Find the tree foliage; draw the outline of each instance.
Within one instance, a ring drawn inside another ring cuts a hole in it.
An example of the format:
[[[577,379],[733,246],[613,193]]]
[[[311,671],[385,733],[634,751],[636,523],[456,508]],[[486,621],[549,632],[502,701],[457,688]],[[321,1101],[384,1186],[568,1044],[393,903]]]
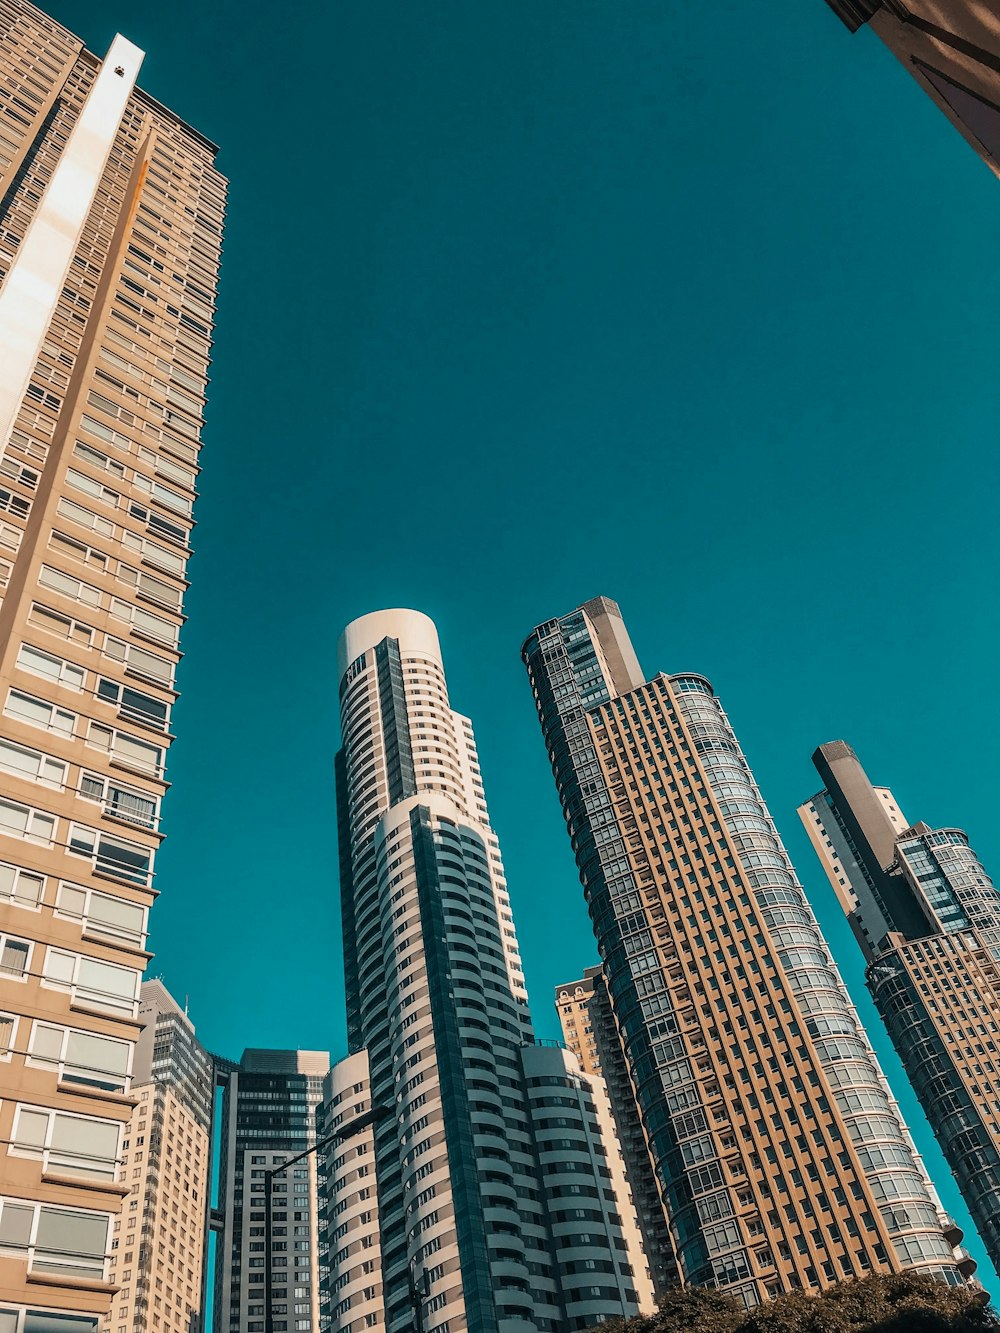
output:
[[[608,1321],[600,1326],[600,1333],[991,1333],[1000,1333],[1000,1322],[982,1290],[974,1287],[951,1287],[929,1276],[911,1273],[872,1276],[838,1284],[814,1296],[800,1291],[787,1293],[749,1313],[729,1295],[707,1288],[676,1289],[668,1293],[654,1315]]]

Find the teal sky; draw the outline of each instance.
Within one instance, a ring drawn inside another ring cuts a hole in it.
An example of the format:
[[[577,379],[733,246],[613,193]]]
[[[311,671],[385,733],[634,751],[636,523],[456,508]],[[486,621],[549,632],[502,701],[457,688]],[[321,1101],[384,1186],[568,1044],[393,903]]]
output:
[[[344,1049],[333,783],[337,731],[335,641],[348,619],[387,605],[415,605],[438,621],[454,705],[475,720],[492,818],[501,837],[538,1030],[556,1035],[551,989],[597,959],[518,649],[532,625],[601,592],[619,600],[646,671],[698,669],[714,680],[805,882],[942,1196],[969,1231],[968,1217],[863,990],[859,955],[799,826],[794,807],[818,786],[809,758],[817,743],[844,736],[912,819],[965,826],[985,862],[1000,874],[994,761],[1000,742],[994,704],[997,468],[997,182],[870,32],[851,37],[819,0],[697,3],[653,0],[361,0],[287,5],[50,0],[52,12],[102,54],[117,27],[149,52],[141,84],[216,141],[232,190],[177,726],[153,928],[154,964],[214,1049],[237,1055],[246,1044]],[[968,1237],[987,1286],[1000,1291],[975,1235]]]

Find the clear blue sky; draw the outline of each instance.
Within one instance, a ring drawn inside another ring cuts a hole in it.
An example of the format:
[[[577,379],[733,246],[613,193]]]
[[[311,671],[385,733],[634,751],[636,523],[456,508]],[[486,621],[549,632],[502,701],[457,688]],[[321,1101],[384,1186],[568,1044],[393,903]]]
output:
[[[344,1049],[332,763],[337,741],[335,639],[348,619],[386,605],[415,605],[439,622],[454,705],[474,718],[540,1032],[556,1034],[551,988],[595,960],[594,944],[517,649],[531,625],[602,592],[620,601],[646,671],[697,669],[715,680],[944,1197],[969,1227],[951,1180],[863,991],[859,955],[800,829],[794,807],[817,788],[809,756],[819,742],[844,736],[912,819],[965,825],[984,860],[1000,872],[994,758],[1000,746],[994,702],[997,462],[998,183],[870,32],[851,37],[820,1],[364,0],[295,4],[50,0],[53,13],[102,53],[117,27],[149,52],[141,84],[219,143],[232,190],[184,663],[153,932],[154,964],[215,1049],[238,1054],[246,1044]],[[1000,1291],[973,1236],[985,1283]]]

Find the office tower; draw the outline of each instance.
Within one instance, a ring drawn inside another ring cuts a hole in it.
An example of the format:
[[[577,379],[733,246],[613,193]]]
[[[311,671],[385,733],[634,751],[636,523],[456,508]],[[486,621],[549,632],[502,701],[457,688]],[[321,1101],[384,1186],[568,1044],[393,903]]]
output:
[[[137,1042],[133,1070],[132,1096],[137,1100],[121,1147],[119,1179],[128,1190],[121,1217],[114,1221],[109,1280],[116,1288],[106,1333],[197,1333],[201,1329],[214,1076],[212,1058],[197,1040],[191,1021],[158,979],[142,985],[138,1018],[145,1023]]]
[[[330,1329],[345,1333],[367,1327],[447,1333],[581,1328],[649,1306],[651,1295],[630,1202],[616,1188],[601,1125],[607,1122],[599,1081],[590,1081],[560,1047],[535,1044],[499,846],[489,818],[471,723],[450,707],[437,632],[426,615],[395,609],[365,616],[346,627],[338,651],[343,748],[337,760],[342,900],[350,1058],[330,1075],[328,1122],[368,1105],[390,1110],[366,1143],[334,1146],[328,1168]]]
[[[1000,12],[995,5],[974,0],[870,0],[826,0],[852,33],[870,26],[992,170],[1000,175]]]
[[[1000,1037],[1000,897],[961,829],[909,825],[889,790],[872,786],[852,749],[841,740],[820,746],[812,757],[825,788],[798,811],[864,954],[868,987],[995,1266],[1000,1267]]]
[[[597,938],[611,1002],[682,1282],[719,1285],[751,1305],[790,1287],[817,1288],[867,1272],[916,1268],[955,1283],[963,1281],[925,1178],[872,1051],[742,752],[708,680],[694,673],[644,678],[616,604],[600,597],[533,630],[522,650]]]
[[[116,1160],[132,1111],[129,1084],[159,821],[205,390],[224,199],[213,145],[134,85],[143,53],[119,36],[102,62],[82,48],[81,41],[24,0],[0,0],[0,585],[0,932],[0,1036],[6,1093],[0,1106],[0,1325],[29,1333],[60,1321],[60,1333],[92,1333],[110,1309],[109,1235],[122,1203]]]
[[[600,966],[585,969],[582,979],[556,987],[556,1006],[567,1047],[576,1056],[585,1072],[600,1074],[604,1082],[654,1289],[661,1293],[678,1283],[679,1279],[658,1191],[619,1033],[614,1018],[606,979]]]
[[[266,1208],[265,1171],[316,1145],[317,1113],[331,1060],[325,1051],[246,1050],[238,1064],[217,1061],[217,1077],[223,1089],[220,1137],[217,1232],[213,1326],[217,1333],[263,1333],[265,1326],[264,1289],[266,1264],[272,1271],[275,1331],[296,1329],[301,1333],[318,1333],[320,1251],[317,1162],[315,1154],[273,1178],[273,1248],[268,1256],[265,1245]]]

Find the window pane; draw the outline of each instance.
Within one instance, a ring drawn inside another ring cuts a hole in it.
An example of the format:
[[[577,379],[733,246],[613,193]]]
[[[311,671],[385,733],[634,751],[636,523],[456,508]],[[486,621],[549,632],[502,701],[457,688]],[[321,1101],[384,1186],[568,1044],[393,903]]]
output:
[[[26,969],[29,947],[26,942],[8,939],[4,942],[0,957],[0,973],[21,977]]]
[[[44,971],[45,976],[49,979],[67,984],[72,982],[75,963],[75,955],[50,949],[47,954]]]
[[[0,801],[0,827],[21,836],[26,832],[29,812],[26,808],[13,805],[7,802]]]
[[[136,987],[136,973],[89,958],[81,958],[78,975],[78,991],[85,992],[94,1003],[120,1010],[132,1011]]]
[[[15,893],[15,900],[21,904],[30,905],[37,905],[41,900],[44,887],[44,881],[43,877],[26,872],[22,870],[19,875]]]
[[[140,883],[147,883],[149,875],[150,853],[147,849],[102,836],[99,842],[97,856],[97,865],[101,869],[125,879]]]
[[[143,933],[144,910],[140,905],[97,893],[92,893],[89,921],[90,929],[140,941]]]
[[[34,1310],[27,1310],[22,1333],[98,1333],[98,1320],[94,1317],[83,1315],[73,1315],[61,1314],[55,1317],[50,1313]],[[4,1325],[0,1321],[0,1333],[8,1333]],[[58,1324],[53,1323],[53,1319],[58,1319]]]
[[[5,1202],[0,1217],[0,1244],[19,1246],[27,1246],[30,1237],[33,1214],[32,1207]]]
[[[0,768],[18,776],[33,780],[37,777],[41,757],[39,753],[4,741],[0,741]]]
[[[4,712],[9,716],[18,718],[32,725],[47,727],[52,710],[51,706],[30,697],[18,691],[11,690]]]
[[[62,1029],[43,1025],[36,1025],[32,1037],[30,1049],[32,1055],[40,1058],[58,1060],[61,1055],[64,1034]]]
[[[76,917],[80,917],[84,915],[86,899],[85,891],[67,884],[62,884],[59,889],[57,903],[59,910]]]
[[[122,761],[142,770],[154,773],[159,769],[162,751],[158,748],[119,733],[115,737],[113,745],[114,756]]]
[[[122,1088],[128,1061],[128,1046],[117,1041],[78,1031],[70,1031],[66,1057],[65,1077],[67,1081],[78,1081],[101,1087]]]
[[[148,827],[152,827],[155,814],[155,800],[132,790],[109,784],[108,793],[108,809],[121,818]]]
[[[41,1205],[36,1234],[34,1268],[46,1271],[80,1267],[92,1271],[100,1271],[103,1267],[109,1220],[107,1216],[66,1211]]]
[[[128,666],[135,671],[168,684],[171,682],[173,673],[172,664],[144,650],[132,649],[128,657]]]
[[[18,1145],[40,1148],[44,1146],[49,1124],[49,1114],[22,1108],[19,1113],[14,1136]]]
[[[105,1122],[57,1114],[53,1127],[49,1159],[50,1165],[62,1170],[106,1177],[114,1174],[119,1138],[119,1126]]]

